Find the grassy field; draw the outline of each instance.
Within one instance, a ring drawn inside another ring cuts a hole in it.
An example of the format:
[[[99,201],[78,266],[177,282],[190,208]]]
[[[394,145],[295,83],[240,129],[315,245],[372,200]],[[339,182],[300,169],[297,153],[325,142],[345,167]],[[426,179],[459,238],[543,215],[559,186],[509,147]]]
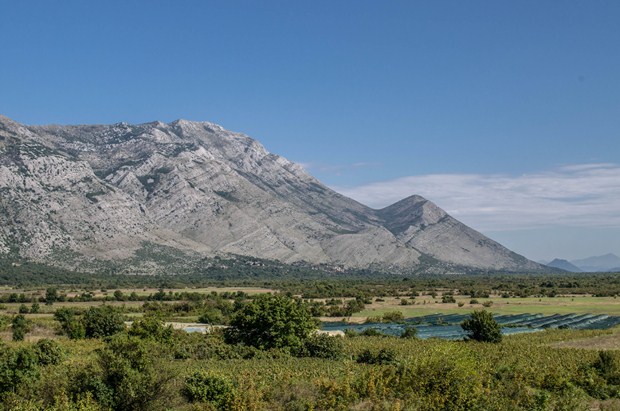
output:
[[[599,335],[591,337],[584,337],[572,339],[551,344],[552,347],[557,348],[567,348],[593,350],[620,350],[620,329],[617,327],[611,330],[611,334]]]
[[[441,303],[441,298],[434,299],[429,296],[422,296],[410,301],[410,305],[401,305],[401,298],[386,297],[380,302],[375,301],[364,310],[354,315],[353,320],[359,321],[371,316],[382,316],[385,312],[400,311],[406,317],[421,316],[436,313],[466,313],[476,309],[485,309],[500,314],[539,313],[547,315],[551,314],[586,313],[597,314],[620,315],[620,299],[613,297],[569,296],[565,297],[507,298],[495,297],[477,299],[479,304],[470,304],[470,297],[455,296],[456,303]],[[488,308],[481,305],[488,300],[493,304]],[[462,307],[457,306],[459,302],[463,303]]]

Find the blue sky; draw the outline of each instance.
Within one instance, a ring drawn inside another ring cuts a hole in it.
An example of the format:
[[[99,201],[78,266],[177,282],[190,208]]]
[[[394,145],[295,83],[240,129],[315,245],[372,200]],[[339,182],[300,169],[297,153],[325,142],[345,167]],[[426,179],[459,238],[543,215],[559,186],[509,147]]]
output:
[[[577,258],[620,250],[620,2],[614,1],[284,1],[0,1],[0,113],[27,124],[142,122],[182,118],[215,122],[260,140],[269,150],[301,163],[322,182],[373,207],[380,207],[414,193],[425,195],[466,223],[530,258]]]

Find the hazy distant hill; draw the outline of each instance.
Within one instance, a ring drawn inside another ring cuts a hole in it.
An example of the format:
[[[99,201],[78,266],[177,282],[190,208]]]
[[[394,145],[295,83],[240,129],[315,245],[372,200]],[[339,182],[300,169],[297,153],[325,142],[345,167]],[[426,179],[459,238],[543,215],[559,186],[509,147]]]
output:
[[[231,132],[211,123],[180,120],[168,123],[61,126],[25,126],[0,115],[0,255],[66,265],[94,264],[98,261],[140,261],[140,272],[175,270],[167,253],[189,259],[226,254],[254,256],[290,263],[300,262],[382,270],[440,272],[474,269],[514,271],[537,271],[546,268],[513,252],[454,219],[430,201],[418,196],[412,196],[381,210],[374,210],[333,191],[305,172],[300,166],[267,151],[256,141],[242,134]]]
[[[584,259],[574,260],[571,261],[572,264],[578,267],[583,271],[588,272],[603,272],[615,270],[620,266],[620,257],[619,257],[612,253],[609,253],[604,255],[598,256],[589,257]]]
[[[561,269],[570,272],[582,272],[582,270],[564,259],[560,259],[556,258],[547,264],[546,265],[550,267],[555,268]]]

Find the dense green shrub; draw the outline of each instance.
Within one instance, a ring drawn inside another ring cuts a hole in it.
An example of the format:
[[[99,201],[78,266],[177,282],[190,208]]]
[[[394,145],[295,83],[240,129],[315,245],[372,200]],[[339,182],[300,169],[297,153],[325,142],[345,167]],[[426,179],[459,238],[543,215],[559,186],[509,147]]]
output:
[[[230,326],[225,333],[226,341],[230,343],[241,343],[261,349],[280,348],[299,348],[303,342],[312,332],[316,330],[318,325],[303,302],[281,295],[262,295],[244,305],[241,309],[234,314],[230,322]]]
[[[228,379],[203,370],[195,372],[185,380],[185,384],[182,390],[182,394],[189,402],[202,402],[209,403],[215,408],[219,410],[224,410],[229,409],[234,397],[234,384]]]
[[[58,300],[58,291],[55,287],[51,287],[46,289],[45,301],[46,305],[51,305]]]
[[[30,381],[34,381],[39,375],[37,354],[31,349],[24,347],[14,349],[7,347],[2,347],[0,354],[0,398],[6,393],[16,391],[23,382]]]
[[[403,338],[408,338],[413,339],[417,338],[418,333],[417,329],[413,326],[406,326],[404,330],[400,337]]]
[[[371,328],[369,328],[364,329],[361,333],[360,331],[359,335],[364,336],[374,337],[379,336],[385,337],[387,335],[383,333],[376,328],[369,327]]]
[[[61,346],[57,341],[48,339],[40,339],[34,346],[34,351],[37,357],[39,364],[44,365],[57,365],[63,360],[65,356],[65,352]]]
[[[58,321],[63,332],[66,335],[71,339],[78,339],[85,338],[86,334],[85,328],[83,323],[81,319],[78,315],[82,313],[74,309],[70,308],[60,308],[55,311],[54,315],[54,319]]]
[[[159,347],[153,343],[124,333],[119,333],[109,338],[106,342],[106,346],[97,352],[99,372],[93,373],[87,369],[78,383],[77,391],[83,394],[90,392],[102,406],[120,410],[136,411],[156,409],[156,405],[166,404],[169,400],[169,394],[166,388],[167,383],[173,378],[171,372],[160,359],[165,356]]]
[[[617,357],[612,353],[608,351],[599,351],[598,357],[592,365],[599,375],[604,378],[607,383],[615,385],[620,385],[620,364]]]
[[[486,400],[482,371],[474,356],[466,350],[458,346],[442,344],[426,352],[424,357],[402,365],[398,368],[397,377],[391,387],[403,399],[415,398],[419,410],[457,410],[468,411],[474,409],[480,409],[480,405]],[[495,409],[483,407],[482,409]]]
[[[405,318],[404,317],[403,313],[400,311],[388,311],[383,314],[382,319],[383,322],[396,322],[401,321]]]
[[[330,336],[326,334],[315,334],[306,339],[303,343],[302,348],[298,351],[298,356],[305,357],[310,357],[330,359],[337,359],[342,357],[344,353],[344,345],[343,347],[342,337],[334,336]]]
[[[12,320],[12,337],[13,341],[20,341],[24,340],[25,334],[29,332],[31,328],[31,322],[22,314],[20,314],[15,316]]]
[[[370,349],[366,349],[361,352],[357,357],[356,361],[359,363],[384,365],[393,363],[396,357],[396,353],[391,349],[383,348],[375,352],[371,351]]]
[[[34,314],[39,313],[40,309],[40,304],[36,301],[31,304],[30,313]]]
[[[162,342],[169,342],[173,337],[174,331],[171,325],[167,326],[159,319],[156,317],[150,316],[134,321],[128,331],[129,335],[135,336],[144,339],[153,339]]]
[[[11,318],[7,316],[3,315],[0,315],[0,331],[4,331],[8,329],[10,322],[11,324]]]
[[[497,343],[502,341],[501,327],[493,317],[492,313],[482,310],[480,311],[475,311],[472,313],[470,318],[466,319],[461,323],[461,327],[468,333],[468,338],[476,341]]]
[[[113,335],[124,330],[125,329],[124,318],[120,311],[111,306],[102,306],[98,307],[90,307],[84,314],[82,321],[84,326],[86,338],[99,338]]]
[[[198,320],[200,323],[211,324],[224,324],[225,320],[221,310],[214,308],[209,308],[203,312],[200,316]]]
[[[456,303],[456,301],[453,295],[451,294],[444,294],[442,297],[442,303]]]

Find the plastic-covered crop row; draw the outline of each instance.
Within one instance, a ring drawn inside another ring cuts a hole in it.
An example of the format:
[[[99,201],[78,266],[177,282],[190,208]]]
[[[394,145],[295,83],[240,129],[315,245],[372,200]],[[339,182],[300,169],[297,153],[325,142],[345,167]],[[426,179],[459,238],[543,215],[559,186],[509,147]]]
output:
[[[373,329],[383,334],[397,336],[401,336],[407,326],[415,326],[419,338],[463,339],[467,335],[460,325],[463,320],[469,317],[469,314],[433,314],[424,316],[411,318],[399,323],[381,323],[351,324],[342,322],[334,323],[322,323],[322,329],[329,331],[340,330],[344,331],[349,330],[361,333],[368,329]],[[495,316],[496,321],[503,326],[502,333],[507,335],[528,332],[540,331],[546,328],[597,329],[605,329],[620,325],[620,317],[600,314],[557,314],[545,316],[541,314],[518,314],[514,315],[499,315]]]

